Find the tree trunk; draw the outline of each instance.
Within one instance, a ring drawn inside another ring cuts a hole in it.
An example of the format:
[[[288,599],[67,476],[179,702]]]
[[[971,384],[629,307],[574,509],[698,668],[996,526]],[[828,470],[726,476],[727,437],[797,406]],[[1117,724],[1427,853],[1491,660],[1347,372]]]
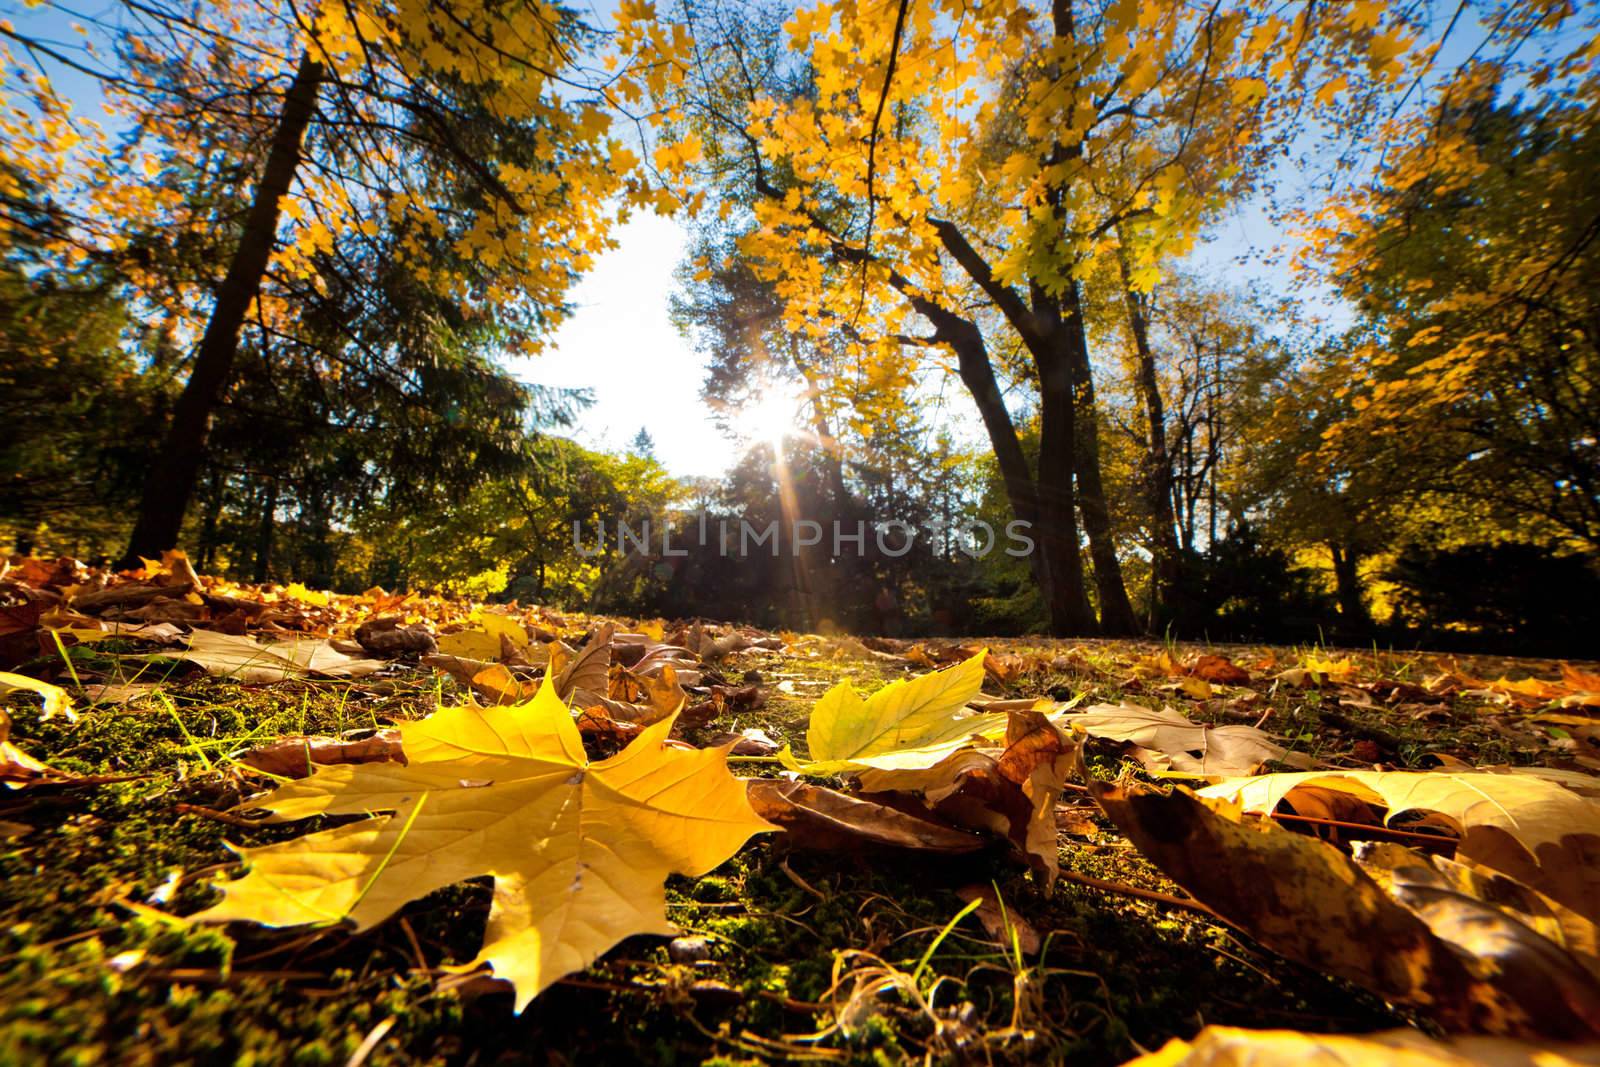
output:
[[[1039,361],[1041,395],[1039,476],[1038,480],[1039,522],[1036,538],[1053,578],[1048,604],[1054,633],[1059,637],[1097,632],[1097,626],[1085,587],[1073,479],[1076,442],[1071,365],[1065,357],[1059,354]]]
[[[1149,342],[1147,317],[1143,300],[1132,284],[1130,267],[1124,254],[1120,249],[1118,259],[1128,316],[1139,365],[1137,380],[1144,403],[1147,422],[1147,449],[1143,484],[1151,523],[1152,579],[1149,622],[1150,628],[1158,631],[1176,614],[1180,558],[1173,501],[1173,479],[1171,461],[1167,448],[1164,403],[1161,395],[1155,360]]]
[[[1139,633],[1140,628],[1127,593],[1116,550],[1101,474],[1096,405],[1083,315],[1078,287],[1075,281],[1066,285],[1062,322],[1071,363],[1075,416],[1075,471],[1078,483],[1078,498],[1094,564],[1096,586],[1100,599],[1100,625],[1102,633],[1111,636]]]
[[[262,509],[258,525],[252,580],[259,585],[269,580],[275,525],[275,514],[278,496],[277,479],[270,479],[263,491]]]
[[[1060,637],[1094,632],[1094,621],[1084,593],[1071,481],[1070,450],[1065,463],[1053,464],[1049,458],[1062,448],[1070,449],[1071,431],[1070,377],[1064,382],[1053,379],[1042,382],[1040,477],[1035,481],[1003,399],[980,330],[973,324],[925,300],[918,309],[934,324],[940,340],[949,343],[958,356],[959,374],[978,407],[993,448],[1013,515],[1027,524],[1035,547],[1028,560],[1049,614],[1052,633]]]
[[[1359,573],[1360,553],[1352,547],[1330,544],[1329,548],[1334,568],[1341,627],[1346,631],[1344,637],[1365,637],[1371,630],[1371,619],[1364,603]]]
[[[223,500],[225,481],[221,469],[214,469],[205,498],[203,517],[201,525],[196,565],[202,573],[208,573],[212,566],[216,547],[218,526]]]
[[[203,457],[212,413],[228,386],[245,315],[258,295],[275,239],[282,201],[292,183],[299,164],[302,139],[311,118],[324,74],[322,65],[303,55],[285,99],[264,167],[235,252],[218,292],[210,319],[197,350],[188,380],[177,402],[162,447],[154,458],[142,495],[137,519],[121,566],[136,565],[139,557],[159,558],[162,551],[175,548]]]

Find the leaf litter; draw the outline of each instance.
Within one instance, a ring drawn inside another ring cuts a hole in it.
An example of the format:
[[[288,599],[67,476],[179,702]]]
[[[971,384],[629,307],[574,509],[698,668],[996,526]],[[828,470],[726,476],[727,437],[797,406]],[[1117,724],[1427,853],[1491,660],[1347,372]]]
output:
[[[68,834],[117,832],[92,812],[109,802],[134,827],[152,803],[210,830],[183,866],[152,871],[144,895],[83,870],[76,913],[58,905],[48,925],[77,944],[102,944],[111,1005],[161,981],[156,935],[235,944],[277,968],[165,969],[195,979],[274,973],[280,997],[332,970],[289,964],[300,943],[358,956],[364,939],[396,937],[419,1004],[510,986],[509,1007],[538,1018],[544,997],[629,994],[652,1006],[647,1031],[724,1053],[835,1059],[870,1035],[889,1058],[933,1055],[1052,1061],[1079,1047],[1113,1063],[1171,1037],[1170,1062],[1229,1062],[1250,1048],[1325,1048],[1382,1061],[1385,1047],[1441,1058],[1459,1054],[1413,1030],[1361,1039],[1318,1036],[1330,1017],[1287,1013],[1297,1032],[1203,1030],[1116,994],[1156,980],[1134,953],[1107,967],[1102,947],[1141,929],[1145,954],[1201,936],[1224,969],[1242,964],[1377,1023],[1412,1021],[1504,1058],[1550,1042],[1600,1039],[1594,900],[1600,899],[1600,790],[1593,753],[1576,745],[1597,675],[1585,665],[1467,661],[1267,648],[1192,651],[1128,642],[903,643],[585,616],[371,590],[356,597],[229,583],[199,575],[178,555],[117,576],[65,562],[24,561],[5,576],[18,624],[6,632],[6,753],[12,901],[50,873],[15,867]],[[480,900],[442,936],[413,929],[448,899]],[[704,951],[647,959],[651,938],[688,929]],[[128,752],[96,739],[127,729],[172,740]],[[769,880],[795,897],[775,910],[747,887]],[[769,958],[791,922],[801,938],[789,963]],[[1316,986],[1318,971],[1381,999]],[[810,912],[836,914],[834,936],[816,932]],[[90,705],[91,694],[121,691],[131,702]],[[791,1026],[798,1010],[818,1027],[808,1038]],[[701,1021],[733,1010],[740,1030]],[[241,840],[236,873],[222,839]],[[258,722],[232,710],[256,700]],[[908,873],[936,863],[932,882]]]

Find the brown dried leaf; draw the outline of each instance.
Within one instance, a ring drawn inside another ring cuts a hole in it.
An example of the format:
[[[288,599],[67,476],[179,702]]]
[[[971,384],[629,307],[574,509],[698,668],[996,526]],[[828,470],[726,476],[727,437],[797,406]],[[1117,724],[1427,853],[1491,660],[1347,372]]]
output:
[[[747,780],[748,799],[758,815],[786,831],[786,840],[796,848],[829,851],[864,851],[891,848],[950,854],[970,853],[984,848],[987,842],[975,834],[926,818],[919,817],[873,801],[803,782],[769,779]]]
[[[1042,946],[1042,939],[1036,928],[1014,910],[998,898],[992,886],[968,885],[956,890],[957,896],[968,902],[976,900],[982,901],[973,914],[993,941],[1008,953],[1015,947],[1025,956],[1037,955]]]
[[[276,776],[295,779],[308,777],[317,765],[355,764],[382,761],[406,762],[402,751],[399,731],[385,728],[363,738],[346,739],[320,735],[286,737],[251,750],[239,760],[243,764]]]
[[[1320,841],[1284,830],[1270,820],[1247,821],[1237,805],[1198,796],[1180,787],[1166,795],[1138,785],[1124,790],[1084,775],[1101,807],[1143,854],[1200,901],[1277,953],[1363,986],[1390,1001],[1424,1010],[1449,1030],[1572,1039],[1600,1038],[1600,985],[1591,991],[1593,1009],[1576,1010],[1567,1002],[1549,999],[1544,988],[1517,987],[1489,966],[1465,957],[1414,913],[1393,900],[1353,860]],[[1538,938],[1532,931],[1507,918],[1495,936]]]

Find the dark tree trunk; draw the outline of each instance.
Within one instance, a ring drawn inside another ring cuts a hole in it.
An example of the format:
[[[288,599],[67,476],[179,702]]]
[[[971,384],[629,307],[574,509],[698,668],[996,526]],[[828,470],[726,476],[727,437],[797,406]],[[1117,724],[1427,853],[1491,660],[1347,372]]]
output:
[[[1101,474],[1096,404],[1083,315],[1077,282],[1069,282],[1064,292],[1063,325],[1071,362],[1075,415],[1075,471],[1078,483],[1078,499],[1094,565],[1096,586],[1100,599],[1100,630],[1107,635],[1126,635],[1141,632],[1127,593],[1116,550]]]
[[[957,354],[960,375],[978,407],[992,445],[1013,516],[1027,524],[1035,547],[1028,560],[1049,614],[1052,633],[1061,636],[1090,633],[1096,628],[1084,593],[1069,463],[1052,465],[1050,449],[1071,448],[1070,378],[1065,369],[1042,382],[1041,469],[1036,482],[1007,410],[981,333],[975,325],[926,302],[919,310],[933,322],[941,340],[949,343]]]
[[[273,247],[283,199],[291,185],[300,161],[302,139],[313,113],[324,73],[321,65],[304,55],[287,93],[266,161],[235,252],[218,292],[214,308],[194,358],[190,376],[176,404],[165,439],[149,470],[136,522],[121,566],[137,565],[139,557],[159,558],[163,550],[175,548],[204,454],[212,412],[228,386],[245,315],[258,294]]]
[[[1362,637],[1370,633],[1371,619],[1364,602],[1359,573],[1360,552],[1351,547],[1334,544],[1329,546],[1334,566],[1336,589],[1341,625],[1346,637]]]
[[[275,515],[278,497],[277,479],[270,479],[264,489],[258,525],[252,579],[257,585],[269,581],[275,529]]]
[[[222,506],[225,481],[221,469],[214,469],[204,500],[204,509],[199,538],[197,565],[202,573],[208,572],[212,565],[216,546],[218,525]]]
[[[1035,535],[1054,579],[1048,604],[1053,630],[1058,636],[1097,632],[1096,621],[1086,593],[1076,509],[1073,455],[1076,447],[1071,365],[1064,357],[1039,362],[1041,395],[1039,476],[1038,480],[1039,522]]]
[[[1147,448],[1143,485],[1151,522],[1152,586],[1149,623],[1152,630],[1158,630],[1176,614],[1180,558],[1173,501],[1173,474],[1166,438],[1165,413],[1154,356],[1149,341],[1148,320],[1143,299],[1131,284],[1131,271],[1125,255],[1119,251],[1119,265],[1130,326],[1138,359],[1138,384],[1144,403],[1147,425]]]

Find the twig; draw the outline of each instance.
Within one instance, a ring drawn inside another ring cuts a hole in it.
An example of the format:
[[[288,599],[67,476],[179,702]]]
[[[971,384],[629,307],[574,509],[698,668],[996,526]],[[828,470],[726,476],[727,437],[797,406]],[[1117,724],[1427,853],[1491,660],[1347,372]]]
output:
[[[1213,919],[1222,920],[1213,910],[1197,900],[1181,898],[1160,892],[1103,880],[1065,870],[1058,872],[1061,879],[1109,892],[1133,897],[1174,907],[1195,911]]]
[[[825,901],[829,898],[806,881],[789,867],[787,856],[779,864],[780,868],[797,887],[821,900]]]
[[[263,825],[261,821],[246,818],[226,812],[220,811],[202,806],[179,802],[173,806],[178,813],[194,815],[231,826],[249,828],[258,828]]]

